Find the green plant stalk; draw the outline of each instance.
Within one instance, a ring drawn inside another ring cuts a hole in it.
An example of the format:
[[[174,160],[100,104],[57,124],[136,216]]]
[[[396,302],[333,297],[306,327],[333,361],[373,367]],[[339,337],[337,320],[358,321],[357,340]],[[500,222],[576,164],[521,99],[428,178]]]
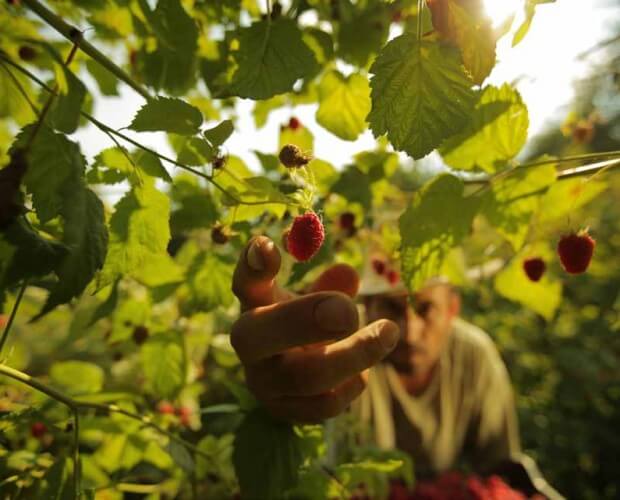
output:
[[[18,309],[29,281],[25,279],[19,291],[17,296],[16,301],[13,307],[8,321],[3,332],[2,336],[0,340],[0,355],[7,339],[14,320]]]
[[[143,145],[137,141],[99,121],[87,112],[80,111],[81,115],[106,134],[115,136],[135,146],[144,151],[154,155],[160,159],[204,179],[236,203],[242,205],[258,206],[272,204],[281,204],[289,206],[292,204],[282,201],[271,201],[267,203],[260,201],[245,201],[236,197],[230,193],[209,175],[206,174],[166,156],[148,147]],[[0,52],[0,59],[24,74],[46,91],[53,94],[58,93],[42,81],[28,70],[6,57]]]
[[[41,18],[49,25],[70,41],[76,43],[82,51],[100,64],[111,73],[129,86],[147,100],[152,99],[152,96],[128,74],[114,63],[94,46],[87,41],[83,39],[81,31],[65,22],[63,19],[43,5],[37,0],[22,0],[22,3]]]
[[[79,451],[79,414],[77,408],[73,410],[74,420],[74,426],[73,430],[74,438],[74,455],[73,459],[74,463],[74,485],[75,497],[79,500],[81,497],[81,465]]]
[[[0,374],[7,376],[33,388],[66,405],[73,411],[86,410],[96,410],[108,413],[118,413],[140,422],[144,425],[153,429],[211,462],[213,458],[191,443],[179,437],[175,434],[154,423],[150,417],[139,415],[123,409],[116,405],[85,402],[72,398],[20,371],[12,368],[5,364],[0,363]]]

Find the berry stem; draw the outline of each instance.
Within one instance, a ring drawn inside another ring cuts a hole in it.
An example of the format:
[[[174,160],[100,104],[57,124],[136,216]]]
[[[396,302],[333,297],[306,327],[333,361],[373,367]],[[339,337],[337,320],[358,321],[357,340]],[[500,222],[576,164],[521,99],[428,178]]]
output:
[[[140,85],[125,72],[94,46],[81,38],[81,32],[76,28],[70,25],[55,13],[44,6],[37,0],[22,0],[22,3],[42,19],[49,25],[70,41],[76,43],[83,52],[100,64],[111,73],[130,87],[147,100],[151,100],[151,95]]]
[[[417,25],[416,29],[417,37],[418,42],[420,42],[422,38],[422,14],[424,6],[424,0],[418,0],[417,5]]]
[[[26,100],[34,114],[38,117],[39,116],[39,112],[37,108],[32,101],[19,81],[6,65],[4,62],[0,61],[0,64],[4,70],[8,75],[24,99]]]
[[[29,280],[25,279],[22,284],[17,296],[16,301],[12,309],[8,322],[5,327],[2,336],[0,340],[0,355],[7,339],[14,320],[24,294],[26,288]]]

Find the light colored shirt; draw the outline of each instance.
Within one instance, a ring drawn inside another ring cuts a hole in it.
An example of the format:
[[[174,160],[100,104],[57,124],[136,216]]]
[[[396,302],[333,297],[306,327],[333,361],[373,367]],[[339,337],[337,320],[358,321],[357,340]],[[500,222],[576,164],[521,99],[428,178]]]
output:
[[[475,471],[482,472],[505,460],[517,460],[521,452],[513,393],[506,368],[494,344],[484,331],[460,319],[456,319],[446,348],[442,354],[429,385],[421,395],[413,396],[407,392],[394,368],[386,363],[377,366],[370,371],[368,388],[354,404],[352,410],[371,427],[370,440],[380,448],[388,449],[397,448],[409,453],[414,460],[416,475],[420,477],[453,469],[457,462],[466,456]]]

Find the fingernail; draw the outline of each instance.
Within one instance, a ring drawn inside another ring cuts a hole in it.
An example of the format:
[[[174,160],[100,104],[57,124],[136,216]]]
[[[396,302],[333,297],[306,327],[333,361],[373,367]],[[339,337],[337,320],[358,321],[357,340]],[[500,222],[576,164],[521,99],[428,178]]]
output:
[[[318,303],[315,307],[314,313],[314,317],[317,323],[322,329],[335,332],[340,331],[344,331],[356,328],[357,318],[357,312],[348,300],[343,297],[336,296],[327,298]]]
[[[400,329],[395,323],[386,321],[384,324],[380,325],[379,336],[379,340],[386,351],[392,351],[395,347],[399,340],[400,336]]]
[[[247,262],[250,268],[256,271],[263,271],[265,267],[265,262],[261,250],[261,241],[255,240],[248,249],[247,254]]]

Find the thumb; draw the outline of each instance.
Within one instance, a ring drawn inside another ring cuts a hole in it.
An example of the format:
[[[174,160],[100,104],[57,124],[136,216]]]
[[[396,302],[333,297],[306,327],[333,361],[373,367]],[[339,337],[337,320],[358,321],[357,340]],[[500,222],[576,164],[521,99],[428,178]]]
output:
[[[357,271],[352,267],[346,264],[340,263],[333,266],[324,271],[309,289],[309,293],[324,291],[338,291],[343,293],[352,298],[356,296],[359,289],[360,280]]]
[[[281,265],[281,256],[273,241],[265,236],[258,236],[251,239],[241,254],[234,272],[232,288],[233,292],[241,302],[242,311],[271,304],[281,299],[281,292],[275,283],[275,279]]]

